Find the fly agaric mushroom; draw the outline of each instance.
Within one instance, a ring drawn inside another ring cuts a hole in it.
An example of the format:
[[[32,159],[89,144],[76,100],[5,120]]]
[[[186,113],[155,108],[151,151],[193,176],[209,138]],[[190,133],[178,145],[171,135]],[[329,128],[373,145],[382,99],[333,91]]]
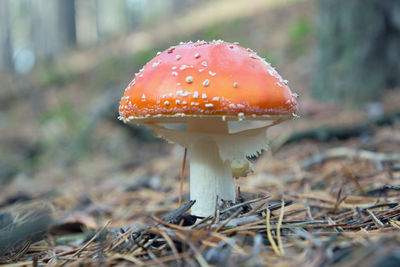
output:
[[[197,201],[192,208],[192,214],[198,216],[207,216],[214,213],[217,199],[235,202],[235,188],[233,180],[231,163],[242,173],[247,173],[249,164],[246,157],[256,155],[267,148],[266,129],[272,125],[295,117],[297,112],[297,95],[292,93],[287,84],[270,64],[251,50],[242,47],[235,43],[229,43],[220,40],[211,42],[199,41],[179,44],[159,53],[141,69],[126,89],[120,103],[119,112],[119,119],[126,123],[131,122],[151,127],[154,133],[170,141],[188,148],[190,155],[190,198]],[[234,133],[228,128],[233,121],[265,121],[270,123],[258,128],[248,129]],[[181,123],[184,127],[175,127]]]

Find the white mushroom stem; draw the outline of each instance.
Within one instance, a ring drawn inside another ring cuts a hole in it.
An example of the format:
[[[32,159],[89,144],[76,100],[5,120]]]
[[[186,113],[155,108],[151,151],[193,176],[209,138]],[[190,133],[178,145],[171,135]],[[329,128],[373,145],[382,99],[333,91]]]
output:
[[[263,149],[267,149],[266,130],[269,126],[255,129],[250,129],[235,133],[229,133],[228,124],[227,122],[217,118],[197,118],[192,120],[188,120],[186,130],[180,130],[168,128],[158,125],[151,125],[155,133],[159,136],[188,148],[190,152],[190,190],[191,200],[197,200],[192,209],[192,214],[198,216],[206,216],[214,214],[217,196],[219,201],[223,200],[235,202],[235,189],[233,181],[231,163],[234,162],[234,167],[236,176],[241,176],[249,171],[251,167],[247,161],[246,156],[253,156],[258,154]]]
[[[190,196],[191,200],[197,200],[191,211],[193,215],[204,217],[215,213],[216,204],[220,204],[222,200],[235,202],[235,188],[232,176],[232,171],[230,161],[223,161],[220,156],[219,148],[214,140],[209,138],[201,138],[189,147],[190,157]],[[229,134],[228,123],[221,120],[200,119],[195,122],[189,122],[186,131],[196,133]]]
[[[190,148],[190,196],[191,200],[196,200],[195,204],[192,208],[192,214],[198,216],[204,217],[213,214],[215,210],[217,202],[216,203],[217,197],[219,204],[222,200],[235,202],[235,188],[232,176],[232,169],[229,161],[223,162],[219,154],[219,150],[215,141],[209,140],[200,140]]]

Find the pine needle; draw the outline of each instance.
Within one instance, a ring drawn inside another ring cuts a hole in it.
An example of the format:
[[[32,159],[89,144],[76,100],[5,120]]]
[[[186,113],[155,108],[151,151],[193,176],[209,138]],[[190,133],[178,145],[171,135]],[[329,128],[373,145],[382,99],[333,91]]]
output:
[[[396,220],[392,219],[389,221],[393,228],[394,227],[398,229],[400,229],[400,222]]]
[[[111,222],[111,220],[108,220],[97,232],[94,236],[79,249],[73,254],[72,253],[72,257],[79,256],[80,253],[84,250],[100,236],[106,228]]]
[[[371,217],[374,222],[378,228],[384,228],[384,224],[379,220],[371,210],[368,209],[366,210],[367,212]]]
[[[175,258],[177,266],[182,266],[182,263],[179,258],[179,254],[177,249],[174,243],[167,233],[163,230],[161,229],[156,229],[156,230],[165,240],[171,249]]]

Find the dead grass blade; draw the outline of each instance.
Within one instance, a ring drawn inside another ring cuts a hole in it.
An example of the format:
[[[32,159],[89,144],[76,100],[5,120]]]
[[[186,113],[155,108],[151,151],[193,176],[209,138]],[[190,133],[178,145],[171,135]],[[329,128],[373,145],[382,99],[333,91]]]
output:
[[[266,230],[268,239],[272,248],[274,252],[277,256],[280,256],[280,252],[275,242],[275,241],[272,236],[270,224],[270,216],[271,214],[269,209],[267,209],[266,220]]]
[[[281,234],[281,227],[283,219],[284,213],[284,201],[282,198],[281,203],[281,211],[280,213],[278,222],[276,231],[278,246],[281,257],[285,255],[282,243]]]
[[[184,154],[182,163],[181,172],[180,180],[179,195],[179,200],[178,205],[181,206],[182,202],[183,191],[183,187],[185,171],[186,162],[187,154],[187,148],[184,149]]]
[[[356,185],[360,191],[362,195],[366,197],[367,195],[366,191],[360,183],[358,178],[354,175],[354,173],[350,171],[350,170],[346,165],[342,165],[342,170],[347,178],[351,179]]]

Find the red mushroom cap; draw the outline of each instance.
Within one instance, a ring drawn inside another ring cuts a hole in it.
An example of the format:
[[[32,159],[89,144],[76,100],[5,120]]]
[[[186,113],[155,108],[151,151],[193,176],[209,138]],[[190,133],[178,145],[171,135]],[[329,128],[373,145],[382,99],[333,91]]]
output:
[[[219,41],[206,42],[201,41],[194,43],[184,43],[170,48],[160,53],[143,67],[126,89],[119,106],[120,118],[125,121],[155,117],[192,116],[239,116],[265,117],[278,115],[291,116],[297,113],[298,108],[295,94],[293,94],[287,84],[270,64],[250,50],[235,44]]]

